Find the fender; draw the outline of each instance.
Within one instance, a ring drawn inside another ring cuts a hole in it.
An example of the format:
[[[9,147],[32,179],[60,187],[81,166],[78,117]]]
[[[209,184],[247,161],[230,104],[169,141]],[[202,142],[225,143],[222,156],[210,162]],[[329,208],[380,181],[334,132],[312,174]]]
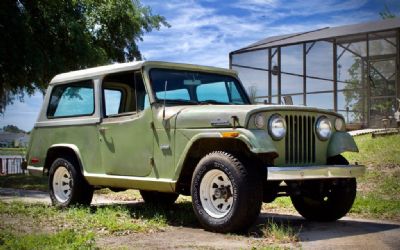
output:
[[[354,140],[351,136],[351,135],[346,132],[335,132],[332,136],[329,143],[327,153],[327,157],[330,157],[335,156],[347,151],[352,152],[359,152],[358,148]]]
[[[82,174],[84,174],[84,171],[81,154],[79,149],[76,145],[72,144],[54,144],[50,146],[47,152],[47,154],[50,150],[58,148],[67,148],[72,150],[75,154],[78,161],[79,166]],[[47,155],[46,156],[47,159]]]
[[[273,144],[272,139],[266,131],[262,130],[251,130],[240,128],[235,129],[223,129],[211,132],[199,132],[190,138],[186,145],[183,151],[179,153],[180,157],[178,160],[174,178],[174,181],[178,179],[189,151],[195,142],[201,139],[210,138],[218,138],[224,140],[221,133],[226,132],[239,132],[239,136],[234,139],[244,142],[250,151],[256,154],[263,153],[276,153],[278,156],[278,152],[276,148]],[[198,131],[197,129],[192,131]]]

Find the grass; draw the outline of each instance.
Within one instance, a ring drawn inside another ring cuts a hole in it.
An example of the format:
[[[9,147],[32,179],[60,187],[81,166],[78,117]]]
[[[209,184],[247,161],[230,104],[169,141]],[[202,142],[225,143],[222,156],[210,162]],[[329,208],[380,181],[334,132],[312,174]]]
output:
[[[359,148],[360,153],[345,153],[344,156],[352,163],[357,162],[367,166],[367,172],[365,176],[357,179],[358,185],[358,191],[356,200],[350,213],[355,216],[371,218],[395,220],[400,221],[400,156],[399,152],[400,148],[400,135],[394,135],[372,138],[371,135],[355,136],[355,140]]]
[[[295,231],[295,229],[288,224],[280,223],[276,222],[272,220],[268,220],[268,222],[263,226],[262,231],[263,237],[264,237],[273,242],[282,244],[283,243],[287,243],[298,242],[299,240],[299,231]]]
[[[59,232],[52,234],[28,234],[18,235],[8,230],[0,230],[0,249],[38,250],[55,249],[95,249],[94,241],[94,237],[93,233],[77,232],[71,229],[67,230],[63,230]]]
[[[21,189],[34,190],[47,191],[48,189],[48,182],[47,177],[35,176],[19,174],[20,175],[14,175],[0,176],[0,187],[3,188],[12,188]]]
[[[18,155],[25,156],[26,152],[26,148],[0,148],[0,155]]]

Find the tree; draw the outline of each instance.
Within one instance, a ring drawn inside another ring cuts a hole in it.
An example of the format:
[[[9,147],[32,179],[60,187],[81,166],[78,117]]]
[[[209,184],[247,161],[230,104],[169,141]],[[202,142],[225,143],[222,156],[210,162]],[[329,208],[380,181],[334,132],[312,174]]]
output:
[[[16,99],[23,99],[24,93],[32,94],[37,89],[44,91],[51,78],[58,73],[100,65],[112,62],[124,62],[142,58],[137,44],[145,33],[164,26],[170,27],[163,16],[153,15],[150,8],[142,5],[139,0],[1,0],[0,5],[0,33],[2,37],[0,41],[0,113],[4,112],[5,107]]]
[[[3,131],[5,132],[16,133],[25,133],[25,131],[21,129],[20,130],[17,126],[13,125],[7,125],[3,127]]]

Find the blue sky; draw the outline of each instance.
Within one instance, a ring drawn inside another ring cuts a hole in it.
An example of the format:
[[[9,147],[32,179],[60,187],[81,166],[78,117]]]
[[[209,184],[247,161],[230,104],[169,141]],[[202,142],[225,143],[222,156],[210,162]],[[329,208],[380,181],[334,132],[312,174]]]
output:
[[[385,3],[398,17],[400,13],[400,4],[398,0],[349,0],[345,1],[333,0],[302,0],[298,1],[282,0],[204,0],[200,1],[182,0],[142,0],[143,4],[152,7],[153,13],[165,16],[171,27],[152,32],[145,35],[139,45],[141,51],[146,60],[159,60],[190,63],[223,67],[228,68],[228,52],[238,49],[267,37],[278,35],[310,30],[323,27],[330,27],[376,20],[380,19],[379,12],[383,10]],[[5,113],[0,119],[0,128],[11,123],[25,130],[31,130],[40,110],[43,98],[40,92],[31,97],[25,97],[25,102],[15,102],[13,106],[8,106]]]

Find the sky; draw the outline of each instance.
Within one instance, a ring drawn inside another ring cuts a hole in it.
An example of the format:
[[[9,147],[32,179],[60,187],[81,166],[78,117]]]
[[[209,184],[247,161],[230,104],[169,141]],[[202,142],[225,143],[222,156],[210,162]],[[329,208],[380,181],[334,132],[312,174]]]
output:
[[[236,50],[270,36],[273,36],[311,30],[324,27],[331,27],[377,20],[381,19],[378,13],[384,10],[386,4],[396,16],[400,16],[400,3],[396,0],[301,0],[297,1],[285,0],[203,0],[199,1],[189,0],[142,0],[143,5],[150,6],[154,14],[165,16],[171,28],[163,27],[158,31],[156,30],[143,36],[143,40],[139,42],[139,48],[145,60],[157,60],[198,64],[228,68],[229,52]],[[26,96],[23,102],[16,101],[13,105],[7,107],[4,115],[0,117],[0,128],[9,124],[13,124],[26,131],[30,131],[33,127],[41,107],[43,99],[42,93],[37,92],[31,97]]]

